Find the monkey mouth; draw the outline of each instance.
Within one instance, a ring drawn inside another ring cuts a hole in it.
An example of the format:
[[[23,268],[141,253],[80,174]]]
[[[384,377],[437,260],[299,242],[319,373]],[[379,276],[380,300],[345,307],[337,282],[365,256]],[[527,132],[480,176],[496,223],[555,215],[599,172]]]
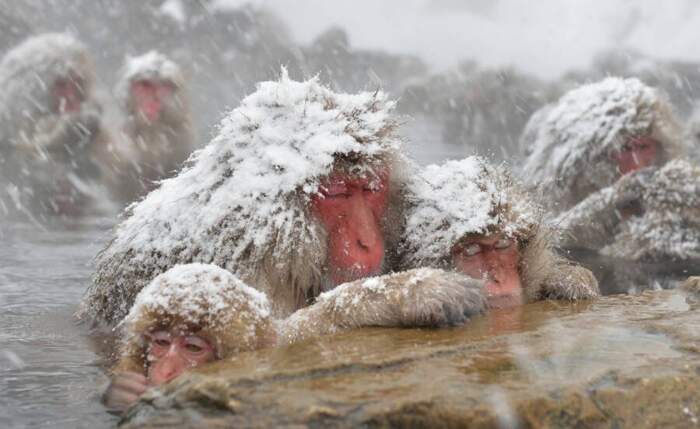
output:
[[[357,263],[353,264],[350,268],[338,268],[331,273],[331,282],[334,287],[340,284],[378,275],[384,273],[384,261],[383,257],[379,264],[370,264],[372,265]]]
[[[499,283],[494,281],[490,281],[486,283],[487,296],[487,300],[489,308],[509,308],[519,306],[523,304],[524,299],[521,288],[519,284],[515,287],[505,287]]]

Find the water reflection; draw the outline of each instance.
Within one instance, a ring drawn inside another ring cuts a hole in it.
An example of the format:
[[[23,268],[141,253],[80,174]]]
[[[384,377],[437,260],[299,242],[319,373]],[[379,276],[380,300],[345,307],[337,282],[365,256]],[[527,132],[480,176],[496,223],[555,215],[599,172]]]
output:
[[[106,427],[116,420],[105,412],[97,400],[97,387],[106,382],[98,355],[91,349],[86,330],[74,325],[71,315],[87,284],[91,270],[89,266],[90,260],[103,244],[111,224],[102,218],[71,224],[55,225],[48,229],[41,229],[29,224],[3,223],[0,239],[0,428],[47,426],[57,428]]]

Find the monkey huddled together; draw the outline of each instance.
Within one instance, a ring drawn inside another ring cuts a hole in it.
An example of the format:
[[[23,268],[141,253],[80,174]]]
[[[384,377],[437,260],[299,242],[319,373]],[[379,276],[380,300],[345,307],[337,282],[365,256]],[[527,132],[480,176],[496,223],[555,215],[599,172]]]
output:
[[[113,98],[118,100],[118,116],[122,117],[121,124],[110,127],[105,119],[104,104],[95,88],[95,68],[86,46],[70,35],[49,33],[31,37],[6,53],[0,62],[0,147],[0,214],[4,218],[26,218],[42,223],[54,217],[75,216],[104,211],[113,201],[120,205],[137,199],[175,171],[195,148],[186,92],[186,80],[179,66],[161,54],[153,51],[138,57],[127,57]]]
[[[75,316],[118,331],[122,341],[105,402],[115,409],[127,409],[148,388],[172,380],[188,369],[248,351],[364,327],[439,327],[459,325],[494,309],[509,311],[532,301],[551,299],[573,301],[596,298],[611,276],[625,289],[652,287],[669,273],[630,269],[596,273],[563,255],[593,255],[633,264],[668,266],[670,261],[692,267],[700,258],[700,167],[683,158],[687,150],[669,104],[661,94],[637,80],[612,78],[575,89],[533,115],[520,140],[525,158],[519,180],[503,165],[495,166],[478,156],[421,167],[405,155],[395,103],[382,91],[348,94],[331,90],[316,78],[295,82],[283,68],[279,80],[263,82],[222,120],[213,139],[195,153],[184,72],[173,61],[155,51],[125,60],[115,92],[123,116],[118,130],[108,130],[94,88],[95,75],[85,47],[69,35],[49,34],[29,39],[8,53],[0,66],[0,147],[0,214],[19,213],[36,218],[90,212],[106,190],[118,201],[130,203],[111,240],[95,259],[97,270]]]

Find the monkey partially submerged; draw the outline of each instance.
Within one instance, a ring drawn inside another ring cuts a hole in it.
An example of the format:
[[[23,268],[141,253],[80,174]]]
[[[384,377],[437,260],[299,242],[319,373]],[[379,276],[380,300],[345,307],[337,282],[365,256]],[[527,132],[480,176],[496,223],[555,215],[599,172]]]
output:
[[[428,266],[458,271],[471,277],[485,279],[489,307],[507,307],[519,305],[525,302],[549,298],[573,300],[594,298],[598,295],[598,283],[590,271],[556,255],[552,247],[552,233],[542,223],[542,211],[511,177],[504,168],[492,166],[479,157],[470,157],[460,161],[449,161],[441,165],[431,165],[422,170],[411,182],[406,228],[402,243],[402,268]]]
[[[93,93],[94,71],[86,47],[68,34],[42,34],[28,39],[7,53],[0,64],[0,179],[6,181],[0,188],[0,214],[17,213],[42,220],[52,216],[85,213],[99,199],[101,175],[95,156],[109,141],[101,121],[101,108]]]
[[[528,134],[523,138],[533,146],[522,170],[522,176],[526,184],[538,187],[547,203],[555,212],[560,213],[570,209],[590,195],[614,184],[624,175],[651,165],[661,165],[683,154],[684,150],[680,137],[680,128],[671,110],[671,105],[661,93],[636,79],[608,78],[601,82],[585,85],[566,93],[557,103],[545,106],[542,112],[532,116],[532,122],[526,127]]]
[[[139,203],[131,207],[126,219],[116,229],[115,237],[99,255],[94,280],[83,301],[78,315],[114,324],[127,315],[137,293],[157,275],[177,264],[196,262],[215,264],[229,270],[270,298],[273,317],[284,318],[313,302],[322,292],[332,290],[338,284],[390,272],[394,262],[393,254],[404,222],[403,209],[406,176],[411,165],[402,156],[393,113],[394,104],[382,92],[351,94],[334,93],[314,79],[304,82],[292,81],[284,71],[279,81],[263,83],[223,120],[217,136],[191,159],[188,166],[175,177],[164,182]],[[407,309],[386,315],[395,326],[407,325],[422,311],[421,302],[442,302],[429,307],[437,314],[425,316],[440,325],[464,321],[464,315],[478,312],[479,308],[465,308],[475,301],[468,297],[478,282],[449,281],[454,275],[435,271],[430,282],[411,281],[408,275],[406,295],[394,297]],[[356,299],[348,299],[358,311],[372,311],[359,294]],[[421,288],[429,284],[421,294],[411,292],[411,288]],[[437,320],[445,314],[455,320]]]
[[[162,54],[155,51],[151,51],[143,55],[126,59],[115,92],[125,116],[121,132],[121,140],[118,147],[104,157],[103,162],[112,174],[113,187],[118,198],[123,201],[131,201],[157,187],[157,182],[173,175],[194,149],[194,140],[189,103],[186,92],[186,80],[179,66]]]
[[[569,233],[562,237],[561,244],[569,248],[589,250],[601,255],[601,260],[614,261],[613,274],[618,291],[632,291],[660,287],[672,287],[690,274],[700,274],[697,267],[700,262],[700,166],[678,158],[659,168],[648,168],[624,177],[614,185],[588,198],[573,210],[560,217],[560,225]]]

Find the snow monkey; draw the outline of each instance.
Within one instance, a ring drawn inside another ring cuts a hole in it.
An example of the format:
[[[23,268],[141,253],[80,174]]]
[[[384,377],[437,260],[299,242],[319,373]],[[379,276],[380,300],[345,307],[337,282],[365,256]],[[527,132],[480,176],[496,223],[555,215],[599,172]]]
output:
[[[127,314],[137,293],[153,278],[174,265],[193,262],[212,263],[228,270],[269,297],[274,318],[283,318],[313,302],[322,292],[332,290],[337,284],[389,272],[392,267],[394,252],[403,224],[403,198],[406,174],[411,164],[401,156],[400,141],[395,132],[397,124],[392,112],[394,105],[382,91],[353,94],[334,93],[314,79],[303,82],[292,81],[284,70],[279,80],[259,83],[258,89],[222,120],[217,137],[194,155],[176,177],[164,181],[142,201],[130,207],[126,218],[116,229],[115,237],[97,258],[97,270],[78,314],[115,324]],[[475,282],[451,281],[452,275],[434,272],[430,281],[407,281],[406,295],[393,297],[406,307],[387,316],[397,325],[407,326],[416,314],[432,308],[438,325],[457,323],[473,312],[471,296]],[[374,311],[362,302],[358,291],[358,300],[349,299],[359,311]],[[431,299],[444,305],[420,306]],[[444,315],[448,320],[437,322]]]
[[[0,213],[17,212],[42,216],[82,212],[95,194],[94,186],[101,176],[95,160],[96,153],[108,142],[101,123],[101,109],[93,96],[94,71],[85,46],[67,34],[42,34],[28,39],[7,53],[0,64],[0,139],[0,173],[8,183],[0,192]]]
[[[584,85],[565,94],[556,104],[544,106],[544,113],[533,115],[534,124],[526,126],[531,137],[524,139],[532,142],[533,146],[523,168],[522,175],[529,185],[538,186],[554,210],[559,213],[569,210],[589,196],[616,183],[621,177],[653,165],[660,165],[682,154],[679,127],[671,111],[670,103],[656,90],[647,86],[635,78],[608,78],[597,83]]]
[[[399,319],[410,326],[432,326],[450,318],[465,318],[482,311],[484,304],[477,284],[468,278],[427,269],[390,275],[348,283],[321,295],[314,305],[301,309],[288,318],[273,321],[269,302],[264,294],[248,286],[231,273],[214,265],[194,263],[175,266],[157,277],[138,294],[134,304],[122,325],[123,339],[118,362],[112,371],[112,380],[104,396],[105,405],[116,410],[124,410],[134,403],[147,388],[170,382],[188,369],[217,360],[230,358],[239,353],[271,346],[288,344],[308,338],[363,326],[396,326]],[[393,314],[404,310],[400,300],[406,300],[407,289],[404,285],[408,280],[420,285],[409,291],[417,294],[407,299],[422,303],[422,308],[408,316],[398,317]],[[444,307],[442,302],[449,299],[468,300],[466,307],[477,312],[434,317],[459,306]],[[430,288],[443,281],[460,284],[472,293],[462,294],[459,288],[447,287],[441,290],[448,295],[437,298]],[[361,311],[349,301],[359,299],[366,308]]]
[[[401,252],[403,268],[427,266],[454,270],[475,278],[483,278],[486,283],[486,291],[489,308],[517,307],[525,302],[550,298],[572,300],[592,298],[598,296],[598,283],[591,272],[556,255],[552,250],[549,232],[541,225],[542,209],[535,205],[504,168],[491,166],[480,157],[469,157],[460,161],[449,161],[441,165],[428,165],[411,182],[411,194]]]
[[[188,157],[194,148],[194,141],[190,111],[185,88],[186,80],[179,66],[162,54],[155,51],[151,51],[143,55],[127,58],[115,91],[126,117],[122,130],[122,136],[125,140],[125,146],[105,160],[112,163],[116,184],[116,193],[121,200],[131,201],[153,189],[158,181],[172,175]]]
[[[213,265],[190,264],[178,265],[158,276],[140,292],[132,308],[123,323],[123,340],[119,354],[119,360],[112,372],[112,381],[104,396],[105,405],[116,410],[127,409],[149,386],[158,386],[174,379],[188,369],[216,360],[225,359],[243,351],[258,349],[274,342],[274,330],[270,315],[269,304],[264,294],[246,285],[229,272]]]

